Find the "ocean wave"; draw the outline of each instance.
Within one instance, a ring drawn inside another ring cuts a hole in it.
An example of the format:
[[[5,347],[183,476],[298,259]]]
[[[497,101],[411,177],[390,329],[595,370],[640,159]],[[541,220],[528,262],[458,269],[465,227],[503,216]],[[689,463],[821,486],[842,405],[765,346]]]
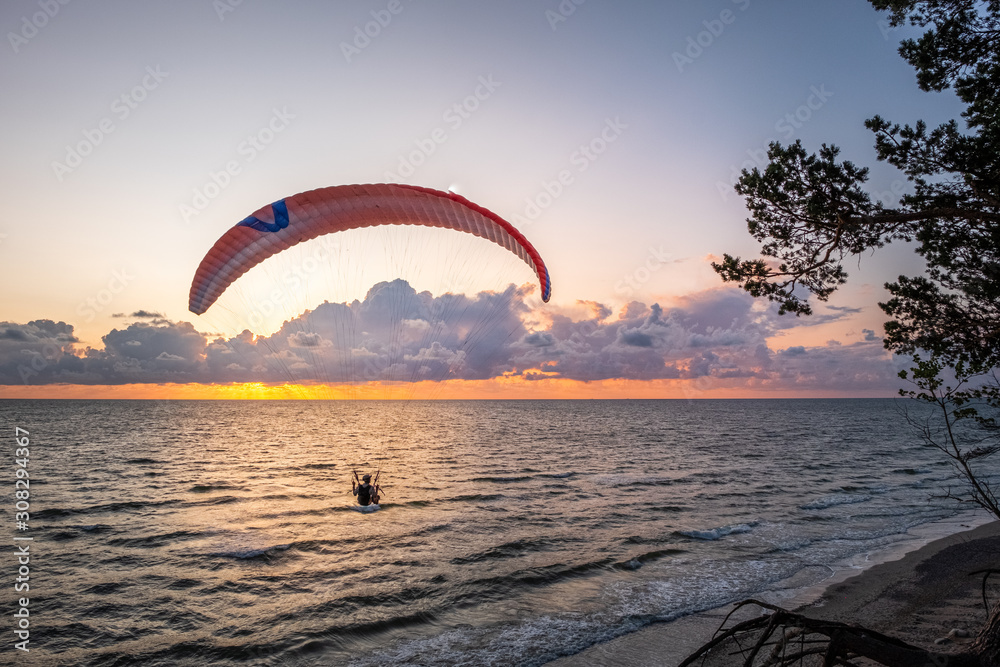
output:
[[[690,511],[690,507],[678,505],[650,505],[643,508],[646,512],[673,513],[677,513]]]
[[[263,519],[277,519],[291,517],[323,516],[331,511],[338,511],[344,508],[334,507],[322,507],[320,508],[314,508],[299,510],[285,510],[278,512],[256,514],[257,517]]]
[[[229,495],[224,496],[216,496],[210,497],[200,502],[194,503],[188,503],[189,506],[209,506],[222,505],[234,503],[243,502],[246,498]]]
[[[55,541],[66,541],[74,539],[80,536],[78,533],[67,531],[59,531],[49,535],[48,539]]]
[[[188,539],[202,537],[202,533],[191,531],[182,530],[168,533],[149,535],[138,537],[126,537],[114,538],[107,540],[107,544],[115,546],[122,546],[148,548],[158,547]]]
[[[329,512],[357,512],[368,513],[378,511],[389,506],[389,503],[381,503],[377,505],[360,506],[349,502],[342,505],[329,508]],[[272,518],[278,515],[269,515],[267,517]],[[370,508],[378,508],[376,509],[368,509]],[[320,514],[325,513],[321,511]]]
[[[364,537],[349,537],[341,539],[315,539],[298,541],[294,541],[285,546],[297,552],[306,553],[317,553],[322,554],[335,552],[336,553],[341,553],[353,550],[355,545],[366,542]]]
[[[757,522],[733,524],[706,530],[687,530],[675,531],[675,534],[686,537],[709,541],[714,541],[729,535],[740,534],[750,532],[757,524]]]
[[[933,471],[928,468],[901,468],[890,471],[894,474],[913,475],[929,474]]]
[[[594,644],[608,641],[626,633],[635,631],[658,619],[616,615],[610,624],[607,617],[589,614],[569,616],[552,613],[547,613],[533,618],[523,619],[500,629],[490,626],[478,627],[464,623],[432,637],[411,638],[385,646],[379,646],[362,655],[352,656],[348,664],[352,667],[378,667],[382,665],[421,665],[427,667],[449,667],[455,665],[517,665],[521,667],[540,667],[563,656],[571,656]]]
[[[180,500],[165,500],[161,501],[131,501],[115,502],[87,507],[48,508],[37,512],[32,512],[32,518],[36,519],[43,518],[53,518],[69,516],[76,514],[99,514],[108,512],[115,513],[131,510],[139,510],[178,504]]]
[[[384,507],[388,505],[384,504],[376,504],[362,505],[350,504],[346,506],[348,510],[364,514],[369,514],[379,511]]]
[[[250,560],[264,558],[269,560],[273,557],[279,555],[291,548],[292,544],[280,544],[259,548],[241,548],[223,551],[212,552],[206,555],[212,556],[237,559],[240,560]]]
[[[101,596],[118,593],[133,585],[132,583],[117,581],[112,581],[92,585],[82,590],[81,593],[89,595],[101,595]]]
[[[453,564],[461,564],[476,563],[491,560],[500,560],[519,556],[533,552],[544,551],[552,546],[552,541],[544,538],[536,540],[516,540],[495,546],[480,552],[465,556],[454,557],[449,561]]]
[[[216,483],[212,484],[201,484],[190,487],[189,492],[198,493],[205,493],[220,490],[246,490],[245,487],[234,486],[226,483]]]
[[[502,494],[471,494],[467,495],[456,496],[444,499],[450,502],[463,502],[486,501],[491,501],[504,499],[506,497]]]
[[[686,550],[680,549],[668,549],[655,550],[638,554],[626,561],[618,562],[613,565],[614,569],[634,570],[638,569],[646,563],[666,557],[686,553]]]
[[[431,524],[420,528],[406,535],[410,537],[417,537],[432,534],[443,531],[451,530],[454,527],[449,523],[441,523],[439,524]]]
[[[594,479],[594,483],[602,486],[623,487],[646,486],[667,486],[675,484],[677,480],[670,477],[623,475],[600,475]]]
[[[842,505],[857,504],[866,502],[871,500],[873,496],[866,494],[836,494],[824,497],[800,506],[801,510],[819,510]]]
[[[85,510],[75,508],[71,509],[67,508],[49,508],[32,512],[32,517],[36,519],[62,517],[69,516],[76,513],[81,513]]]
[[[111,526],[104,524],[92,524],[88,525],[83,525],[79,526],[80,530],[90,533],[95,533],[104,532],[112,529]]]
[[[586,575],[596,571],[608,569],[614,565],[615,559],[608,557],[574,564],[556,563],[550,565],[527,568],[497,576],[481,578],[471,582],[474,586],[456,596],[453,605],[463,604],[472,601],[478,602],[489,599],[504,599],[518,589],[526,587],[547,586],[569,579]]]

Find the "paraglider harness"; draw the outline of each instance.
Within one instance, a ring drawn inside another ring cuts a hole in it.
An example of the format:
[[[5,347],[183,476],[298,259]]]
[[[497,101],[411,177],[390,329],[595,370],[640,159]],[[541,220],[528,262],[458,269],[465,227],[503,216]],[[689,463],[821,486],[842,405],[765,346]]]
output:
[[[373,479],[366,490],[365,487],[358,475],[357,470],[353,471],[354,479],[352,483],[352,489],[356,481],[358,501],[359,505],[379,504],[382,493],[381,487],[378,483],[381,471],[377,470]]]

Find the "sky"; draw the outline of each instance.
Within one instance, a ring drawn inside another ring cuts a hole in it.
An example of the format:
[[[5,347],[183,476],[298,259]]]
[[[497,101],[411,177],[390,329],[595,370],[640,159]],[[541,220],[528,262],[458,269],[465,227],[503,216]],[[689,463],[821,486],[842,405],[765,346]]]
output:
[[[893,29],[866,2],[525,0],[485,1],[379,0],[342,3],[247,0],[131,1],[9,0],[0,6],[3,151],[0,160],[6,202],[0,214],[0,276],[7,288],[0,314],[0,397],[218,398],[601,398],[895,395],[906,360],[891,358],[881,347],[883,282],[922,270],[908,247],[891,247],[848,267],[849,283],[809,318],[787,316],[720,281],[709,265],[724,253],[756,257],[743,201],[731,190],[741,168],[763,166],[768,142],[801,140],[811,152],[825,142],[841,146],[841,157],[871,168],[870,193],[891,206],[908,187],[901,174],[876,161],[864,120],[876,114],[903,123],[945,121],[962,110],[952,92],[923,93],[896,48],[910,28]],[[552,300],[543,304],[529,268],[480,239],[399,230],[317,241],[236,284],[230,304],[200,317],[186,310],[189,285],[200,260],[224,231],[260,207],[294,193],[336,184],[398,182],[457,192],[513,222],[542,254],[553,278]],[[312,292],[282,295],[267,321],[254,316],[286,273],[306,266],[312,274]],[[456,304],[481,318],[465,327],[445,317]]]

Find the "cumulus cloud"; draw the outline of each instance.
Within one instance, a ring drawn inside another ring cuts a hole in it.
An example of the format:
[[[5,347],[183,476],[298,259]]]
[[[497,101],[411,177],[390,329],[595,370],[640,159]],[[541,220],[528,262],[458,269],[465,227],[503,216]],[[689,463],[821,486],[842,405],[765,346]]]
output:
[[[36,320],[23,324],[0,322],[0,384],[23,384],[38,376],[43,370],[61,362],[65,359],[71,363],[77,360],[75,345],[80,341],[73,335],[73,326],[63,322],[55,322],[51,320]]]
[[[47,320],[38,320],[26,324],[0,323],[0,384],[118,384],[132,382],[182,382],[194,380],[200,368],[206,339],[188,323],[151,324],[138,322],[121,330],[114,329],[103,337],[104,349],[77,349],[78,340],[73,334],[73,326],[62,322],[57,323]]]
[[[775,306],[755,300],[744,292],[723,287],[685,296],[668,307],[631,302],[616,314],[607,305],[583,301],[567,309],[550,308],[539,322],[529,303],[529,291],[516,288],[474,295],[418,293],[403,279],[375,284],[361,302],[322,304],[285,323],[273,335],[258,337],[247,331],[229,339],[197,332],[189,322],[170,322],[154,311],[137,311],[130,316],[140,320],[104,335],[102,349],[80,349],[71,324],[40,319],[26,324],[0,323],[0,384],[103,384],[185,382],[346,383],[520,377],[529,380],[562,378],[587,382],[619,378],[638,380],[697,380],[752,387],[850,390],[893,387],[901,361],[889,358],[872,330],[863,330],[864,340],[850,345],[796,346],[772,351],[766,341],[792,322],[806,323],[804,318],[778,317]],[[826,319],[844,317],[843,311],[833,311]]]
[[[512,345],[514,367],[523,369],[544,368],[547,373],[578,380],[590,381],[617,378],[649,380],[697,377],[723,373],[734,376],[734,369],[744,368],[744,375],[760,365],[753,354],[776,329],[774,312],[761,310],[752,298],[736,290],[718,289],[687,296],[667,310],[656,303],[650,306],[637,302],[627,304],[616,319],[605,309],[594,309],[592,319],[573,320],[564,316],[554,316],[548,331],[530,333]]]
[[[910,364],[908,359],[888,356],[879,338],[846,345],[832,341],[823,346],[807,348],[799,346],[774,353],[766,380],[772,385],[790,388],[824,388],[835,391],[846,391],[884,387],[889,388],[898,386],[897,373]]]

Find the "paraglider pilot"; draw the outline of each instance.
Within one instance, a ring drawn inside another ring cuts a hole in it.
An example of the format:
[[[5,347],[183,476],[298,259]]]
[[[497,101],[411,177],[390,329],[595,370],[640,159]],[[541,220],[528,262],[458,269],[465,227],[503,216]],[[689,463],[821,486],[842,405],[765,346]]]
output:
[[[371,474],[366,474],[362,476],[362,483],[357,483],[357,473],[352,481],[352,494],[357,496],[358,505],[365,506],[372,504],[378,504],[379,498],[377,488],[370,483],[371,479]]]

